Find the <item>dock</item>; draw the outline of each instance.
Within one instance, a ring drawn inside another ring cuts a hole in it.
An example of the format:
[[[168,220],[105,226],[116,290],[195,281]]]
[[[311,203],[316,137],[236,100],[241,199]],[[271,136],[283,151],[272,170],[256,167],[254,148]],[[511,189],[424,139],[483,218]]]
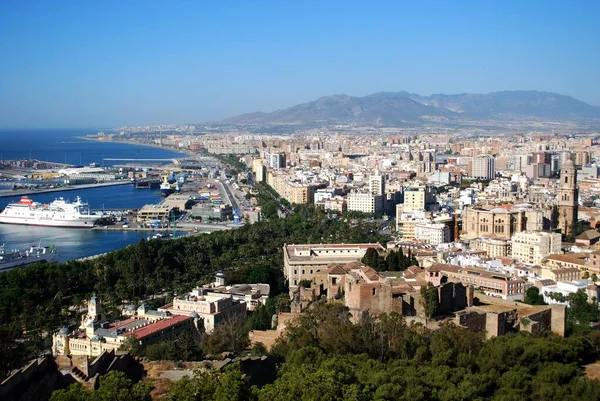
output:
[[[109,182],[77,185],[73,186],[64,186],[52,188],[34,189],[1,190],[0,191],[0,198],[8,197],[12,197],[44,193],[56,192],[71,191],[76,190],[96,188],[113,186],[122,185],[131,185],[134,183],[130,181],[111,181]]]

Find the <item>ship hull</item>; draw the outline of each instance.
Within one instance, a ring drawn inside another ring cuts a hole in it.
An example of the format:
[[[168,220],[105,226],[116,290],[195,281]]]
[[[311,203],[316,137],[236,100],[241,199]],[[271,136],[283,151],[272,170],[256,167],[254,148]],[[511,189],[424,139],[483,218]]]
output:
[[[82,203],[79,197],[73,203],[60,198],[57,199],[51,203],[42,205],[35,202],[26,196],[22,196],[18,203],[10,203],[0,214],[0,223],[9,224],[33,226],[74,228],[92,228],[97,221],[101,219],[102,216],[95,214],[91,214],[87,203]]]
[[[38,219],[31,219],[18,217],[6,216],[0,216],[0,223],[6,224],[19,225],[50,227],[73,228],[92,228],[97,219],[93,220],[87,220],[83,221],[75,220],[50,220],[42,221]]]
[[[48,263],[57,261],[57,257],[41,257],[36,259],[32,259],[24,262],[12,262],[0,264],[0,273],[10,270],[27,266],[36,263],[46,262]]]

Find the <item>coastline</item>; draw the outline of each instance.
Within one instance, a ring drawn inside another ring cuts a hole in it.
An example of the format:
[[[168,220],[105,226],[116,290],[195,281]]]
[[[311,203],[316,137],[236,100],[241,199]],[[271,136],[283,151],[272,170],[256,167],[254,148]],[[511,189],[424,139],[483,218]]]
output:
[[[194,157],[199,154],[188,149],[178,149],[170,147],[163,145],[152,144],[148,143],[144,143],[128,140],[101,139],[94,138],[85,136],[76,136],[76,138],[88,141],[103,143],[112,143],[133,145],[146,147],[164,150],[185,154],[189,157]]]

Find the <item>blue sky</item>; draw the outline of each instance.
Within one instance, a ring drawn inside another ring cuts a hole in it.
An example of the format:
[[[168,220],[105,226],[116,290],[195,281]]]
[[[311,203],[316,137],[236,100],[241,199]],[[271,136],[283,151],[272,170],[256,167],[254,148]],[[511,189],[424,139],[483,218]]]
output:
[[[232,1],[96,1],[4,0],[0,2],[0,127],[108,127],[123,125],[185,123],[211,121],[245,112],[270,111],[333,94],[364,95],[381,91],[405,90],[425,95],[436,93],[488,92],[499,90],[534,89],[566,94],[600,106],[600,1],[514,1],[510,0],[430,1],[330,1],[326,0]]]

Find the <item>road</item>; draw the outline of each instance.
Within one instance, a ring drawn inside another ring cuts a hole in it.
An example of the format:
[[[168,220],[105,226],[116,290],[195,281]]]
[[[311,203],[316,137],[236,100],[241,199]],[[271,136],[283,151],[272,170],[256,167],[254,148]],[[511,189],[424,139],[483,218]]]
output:
[[[233,209],[239,209],[239,206],[235,198],[231,193],[229,186],[229,185],[219,180],[215,183],[221,187],[220,192],[220,193],[224,194],[227,198],[227,199],[226,203],[231,204]]]

